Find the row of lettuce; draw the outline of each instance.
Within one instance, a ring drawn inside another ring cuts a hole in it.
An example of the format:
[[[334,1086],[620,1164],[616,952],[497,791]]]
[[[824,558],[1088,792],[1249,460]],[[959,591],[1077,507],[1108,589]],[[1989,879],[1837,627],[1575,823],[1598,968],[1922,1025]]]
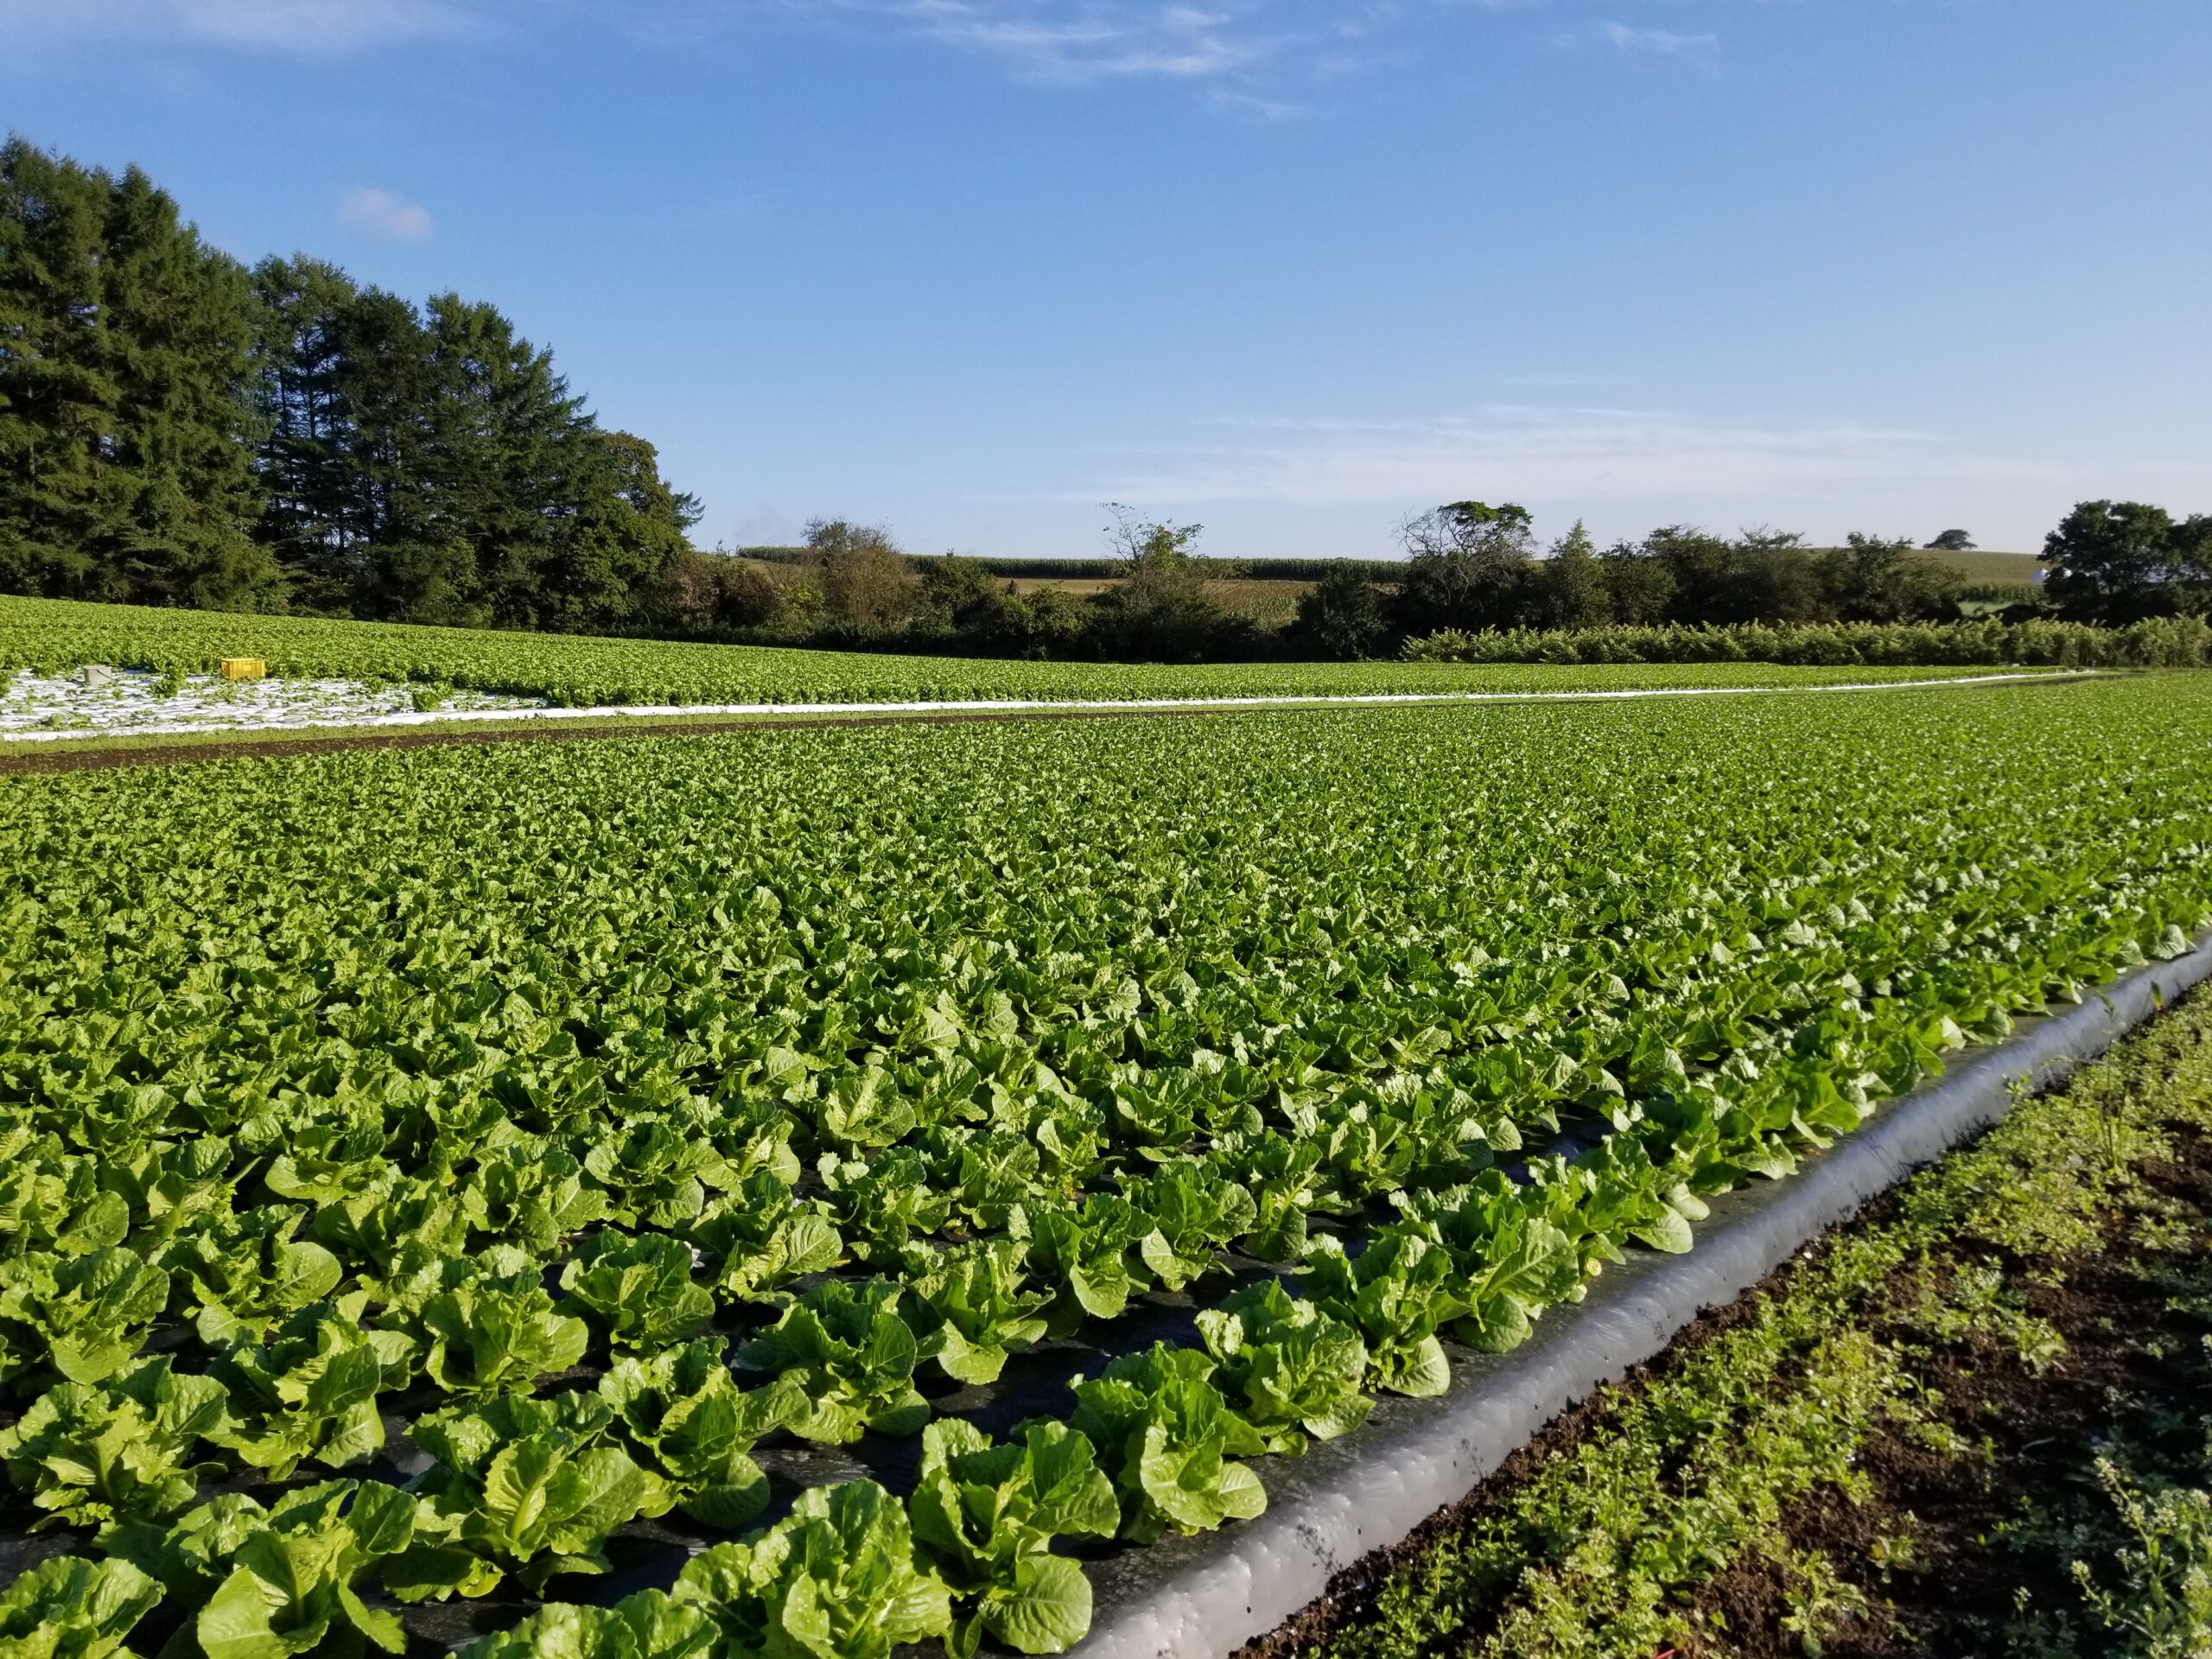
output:
[[[863,1483],[801,1495],[783,1520],[701,1556],[676,1586],[604,1609],[548,1607],[510,1639],[543,1649],[872,1654],[923,1633],[1055,1652],[1089,1624],[1089,1586],[1055,1538],[1146,1540],[1252,1516],[1266,1499],[1250,1459],[1356,1428],[1378,1391],[1433,1395],[1450,1380],[1445,1338],[1503,1350],[1630,1245],[1687,1249],[1705,1195],[1790,1168],[1972,1035],[2151,955],[2177,954],[2210,908],[2205,801],[2208,699],[2114,683],[2020,718],[1993,699],[1773,705],[1758,715],[1516,715],[1472,769],[1446,717],[1250,721],[1236,749],[1199,751],[1177,727],[807,735],[787,746],[613,746],[588,753],[328,758],[285,770],[265,836],[238,836],[228,771],[11,783],[0,957],[8,1002],[0,1368],[28,1407],[0,1440],[14,1484],[79,1549],[8,1592],[9,1633],[73,1651],[73,1605],[187,1623],[211,1659],[403,1640],[409,1604],[575,1586],[626,1525],[671,1512],[734,1534],[773,1512],[759,1443],[925,1434],[922,1483],[903,1503]],[[1061,1338],[1103,1347],[1154,1288],[1201,1302],[1194,1344],[1127,1352],[1001,1446],[930,1402]],[[379,1460],[391,1414],[427,1459],[412,1478]],[[392,1473],[293,1488],[302,1465]]]
[[[1299,1634],[1299,1659],[1408,1659],[1446,1650],[1470,1659],[1565,1659],[1597,1653],[1789,1651],[2128,1655],[2131,1659],[2190,1659],[2212,1648],[2212,1376],[2205,1137],[2212,1129],[2212,1000],[2200,992],[2162,1014],[2059,1091],[2022,1100],[1990,1135],[1916,1175],[1886,1204],[1804,1255],[1722,1322],[1578,1416],[1571,1446],[1500,1479],[1395,1559],[1376,1562]]]
[[[2211,634],[2197,619],[2164,620],[2119,630],[2055,622],[1664,628],[1436,635],[1409,648],[1406,662],[1147,664],[1001,660],[658,641],[229,613],[0,596],[0,673],[73,674],[88,663],[180,676],[212,672],[222,658],[260,658],[277,677],[409,683],[541,698],[564,708],[1013,699],[1047,701],[1559,690],[1688,683],[1798,683],[1775,665],[1869,671],[1993,666],[2192,666],[2212,660]],[[1559,671],[1574,664],[1611,665],[1605,680]]]

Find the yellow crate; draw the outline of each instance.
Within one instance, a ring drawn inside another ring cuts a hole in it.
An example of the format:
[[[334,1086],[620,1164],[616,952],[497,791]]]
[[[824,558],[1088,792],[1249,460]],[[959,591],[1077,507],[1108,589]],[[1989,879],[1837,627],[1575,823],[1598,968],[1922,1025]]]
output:
[[[255,658],[225,658],[219,662],[219,677],[233,680],[258,680],[266,677],[265,659]]]

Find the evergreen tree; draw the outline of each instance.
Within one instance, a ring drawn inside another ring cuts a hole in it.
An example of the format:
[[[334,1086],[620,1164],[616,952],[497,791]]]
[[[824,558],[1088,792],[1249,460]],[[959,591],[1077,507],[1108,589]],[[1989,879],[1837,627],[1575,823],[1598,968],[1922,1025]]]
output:
[[[346,314],[361,296],[352,278],[336,266],[302,257],[266,259],[254,270],[253,284],[261,315],[254,391],[264,434],[257,461],[267,502],[257,532],[287,573],[296,608],[347,615],[362,574],[356,556],[361,544],[352,461],[353,429],[340,388]]]
[[[1582,521],[1578,519],[1568,533],[1554,543],[1541,568],[1540,607],[1543,626],[1569,629],[1601,627],[1613,621],[1613,607],[1605,569]]]
[[[595,426],[552,366],[551,355],[517,335],[512,323],[493,307],[447,293],[431,300],[425,322],[432,400],[425,413],[429,429],[429,482],[435,518],[451,537],[468,548],[474,570],[464,590],[468,607],[498,626],[535,627],[543,602],[559,603],[542,588],[594,486],[604,493],[614,487],[612,469],[597,464],[606,454]]]
[[[134,168],[118,179],[42,153],[17,137],[0,147],[0,580],[23,592],[219,607],[271,608],[283,603],[282,572],[247,533],[261,508],[253,468],[254,414],[245,394],[255,315],[244,270],[180,220],[175,202]]]

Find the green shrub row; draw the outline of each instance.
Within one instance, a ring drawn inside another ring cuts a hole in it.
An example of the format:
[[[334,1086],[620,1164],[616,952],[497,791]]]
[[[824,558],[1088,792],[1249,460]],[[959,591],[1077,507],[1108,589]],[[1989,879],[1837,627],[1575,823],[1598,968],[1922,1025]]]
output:
[[[1446,630],[1408,642],[1402,655],[1408,661],[1432,664],[1636,664],[1751,662],[1790,665],[1948,666],[1988,665],[2181,668],[2212,665],[2212,625],[2196,616],[2147,619],[2117,629],[2059,620],[1750,625],[1719,627],[1670,625],[1566,631],[1517,629],[1469,632]]]

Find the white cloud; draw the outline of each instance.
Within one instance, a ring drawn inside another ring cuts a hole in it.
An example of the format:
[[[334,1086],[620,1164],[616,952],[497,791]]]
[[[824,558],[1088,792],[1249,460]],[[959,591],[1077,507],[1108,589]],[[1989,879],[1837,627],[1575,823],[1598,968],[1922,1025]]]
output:
[[[690,49],[772,15],[804,22],[842,20],[937,42],[995,60],[1020,79],[1057,86],[1149,80],[1203,85],[1212,105],[1224,112],[1265,121],[1304,113],[1299,92],[1408,57],[1408,40],[1446,0],[0,0],[0,47],[93,43],[105,48],[185,44],[318,55],[470,35],[515,36],[563,22],[591,22],[661,49]],[[1620,52],[1712,68],[1717,37],[1608,22],[1573,29],[1561,43],[1605,42]],[[1548,8],[1553,0],[1459,0],[1501,16]]]
[[[0,0],[0,41],[27,42],[87,40],[128,45],[191,40],[232,47],[314,53],[454,34],[472,26],[469,14],[448,0]]]
[[[1912,481],[2025,478],[2028,469],[2004,461],[1960,454],[1939,434],[1842,423],[1731,422],[1667,410],[1497,405],[1459,416],[1408,422],[1261,421],[1218,423],[1227,437],[1167,451],[1142,452],[1058,499],[1173,501],[1270,500],[1304,505],[1424,503],[1473,494],[1520,499],[1757,499]]]
[[[346,191],[339,206],[340,223],[364,230],[375,236],[390,240],[416,242],[428,240],[433,233],[433,219],[426,208],[382,188],[365,187]]]
[[[1597,36],[1618,51],[1625,54],[1674,60],[1708,71],[1716,69],[1719,40],[1713,33],[1686,33],[1658,29],[1638,29],[1616,22],[1603,22],[1597,26]]]
[[[1224,4],[1133,3],[1125,0],[784,0],[787,11],[876,19],[895,29],[998,60],[1023,79],[1057,84],[1143,79],[1198,81],[1253,67],[1273,51],[1276,41],[1253,25],[1251,0]]]

